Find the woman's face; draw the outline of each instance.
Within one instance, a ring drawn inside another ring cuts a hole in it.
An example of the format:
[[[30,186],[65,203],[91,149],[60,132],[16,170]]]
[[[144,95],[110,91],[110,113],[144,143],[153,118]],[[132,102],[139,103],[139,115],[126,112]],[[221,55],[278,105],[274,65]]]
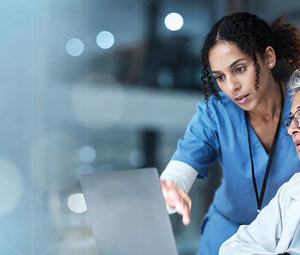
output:
[[[257,107],[263,98],[266,92],[269,77],[271,73],[265,60],[262,60],[261,57],[257,56],[257,60],[260,66],[259,82],[258,89],[255,87],[256,73],[252,58],[248,55],[242,52],[238,47],[231,43],[226,42],[222,42],[215,45],[209,52],[209,61],[212,73],[216,80],[221,90],[234,102],[243,109],[247,111],[251,111]]]
[[[298,157],[300,160],[300,128],[298,128],[295,124],[294,119],[293,119],[288,130],[289,135],[292,135],[293,142],[294,142]],[[300,108],[300,91],[298,92],[297,92],[293,100],[292,107],[291,106],[290,116],[295,118],[295,112],[299,110]],[[298,115],[297,113],[296,116]]]

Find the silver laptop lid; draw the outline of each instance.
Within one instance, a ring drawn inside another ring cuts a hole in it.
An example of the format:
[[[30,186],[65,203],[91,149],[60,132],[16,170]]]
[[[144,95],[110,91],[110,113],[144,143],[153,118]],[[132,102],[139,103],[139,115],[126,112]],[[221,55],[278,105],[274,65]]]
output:
[[[162,194],[157,170],[154,168],[139,169],[86,174],[80,176],[80,182],[87,206],[88,212],[97,246],[99,255],[147,255],[151,254],[162,255],[178,255],[171,225]]]

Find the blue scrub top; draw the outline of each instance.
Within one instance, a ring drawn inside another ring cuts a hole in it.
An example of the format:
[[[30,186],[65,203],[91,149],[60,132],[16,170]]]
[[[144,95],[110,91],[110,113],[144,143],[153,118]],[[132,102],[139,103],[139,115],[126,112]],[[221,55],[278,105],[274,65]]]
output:
[[[206,178],[208,173],[209,168],[214,161],[218,161],[223,171],[223,175],[221,184],[215,193],[213,204],[217,211],[230,221],[237,224],[248,224],[256,218],[257,214],[257,203],[252,178],[252,172],[248,139],[247,128],[247,122],[244,111],[226,96],[223,92],[219,92],[220,99],[214,95],[209,98],[208,102],[202,101],[197,104],[197,112],[190,121],[184,137],[179,140],[177,149],[171,160],[178,160],[186,163],[194,168],[198,173],[200,178]],[[286,136],[281,127],[278,139],[267,184],[263,201],[262,208],[275,196],[276,192],[281,185],[292,177],[292,175],[300,170],[300,165],[293,141],[291,136]],[[261,188],[267,164],[269,157],[249,122],[249,133],[257,187],[260,195]],[[287,88],[282,119],[289,116],[291,104]]]

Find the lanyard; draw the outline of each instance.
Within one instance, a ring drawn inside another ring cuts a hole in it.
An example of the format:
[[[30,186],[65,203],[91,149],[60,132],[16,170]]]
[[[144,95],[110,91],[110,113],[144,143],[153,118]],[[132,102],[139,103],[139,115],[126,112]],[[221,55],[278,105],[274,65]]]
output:
[[[248,123],[246,122],[247,131],[248,135],[248,141],[250,154],[252,173],[252,179],[255,191],[256,198],[257,204],[257,210],[258,214],[261,210],[261,207],[263,200],[267,182],[270,170],[273,157],[275,149],[279,134],[281,121],[281,117],[283,109],[283,99],[284,101],[283,94],[283,90],[280,84],[281,83],[278,83],[280,87],[281,97],[281,108],[280,117],[277,126],[276,132],[273,141],[269,158],[267,166],[265,173],[262,187],[261,192],[259,197],[257,187],[254,170],[254,166],[252,152],[251,148],[249,131],[248,127]],[[246,112],[245,113],[245,117],[247,121],[247,119]]]

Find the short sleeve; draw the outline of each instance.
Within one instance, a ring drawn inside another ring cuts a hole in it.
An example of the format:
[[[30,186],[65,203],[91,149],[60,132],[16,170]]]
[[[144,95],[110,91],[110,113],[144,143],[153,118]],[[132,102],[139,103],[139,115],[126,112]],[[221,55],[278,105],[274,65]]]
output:
[[[203,101],[202,101],[197,104],[197,112],[192,118],[183,137],[179,140],[177,145],[177,149],[173,155],[172,160],[176,160],[181,161],[189,165],[195,169],[198,173],[201,178],[206,178],[210,166],[217,158],[220,153],[220,148],[218,134],[217,130],[216,117],[213,113],[216,112],[209,109],[214,106],[212,106]]]

